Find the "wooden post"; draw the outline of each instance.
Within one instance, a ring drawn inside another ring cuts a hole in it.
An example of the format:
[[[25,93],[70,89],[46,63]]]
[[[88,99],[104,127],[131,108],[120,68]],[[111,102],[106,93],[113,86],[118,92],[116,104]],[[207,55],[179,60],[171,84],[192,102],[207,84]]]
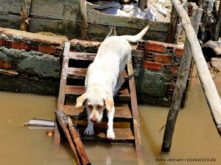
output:
[[[180,66],[176,83],[175,91],[174,92],[171,105],[169,111],[167,119],[166,127],[164,135],[162,147],[161,151],[164,152],[169,152],[171,147],[172,140],[173,134],[175,127],[176,121],[180,108],[183,95],[186,88],[186,86],[188,79],[190,71],[192,56],[189,44],[187,40],[186,39],[184,51],[184,55],[181,62]],[[203,11],[202,9],[198,9],[195,16],[194,16],[192,21],[195,31],[198,32],[198,28],[200,23]]]
[[[29,17],[30,10],[31,8],[32,0],[24,0],[24,4],[21,9],[20,14],[20,26],[19,30],[26,31],[28,31],[29,20],[28,16]]]
[[[170,21],[169,34],[168,32],[167,42],[170,43],[174,43],[175,41],[175,39],[177,31],[178,20],[178,16],[174,7],[173,5],[172,8]]]
[[[219,8],[217,16],[218,16],[215,28],[214,36],[214,40],[217,41],[219,38],[220,31],[221,21],[221,2],[219,5]]]
[[[179,0],[172,0],[172,2],[181,19],[189,44],[197,70],[207,101],[215,124],[218,131],[221,136],[221,101],[210,73],[206,62],[204,58],[203,53],[198,40],[195,32],[191,24],[190,18],[188,16],[186,12],[182,6]],[[164,141],[164,145],[162,148],[163,151],[167,151],[167,153],[170,149],[170,145]],[[171,136],[169,137],[172,137],[172,133]]]
[[[85,0],[80,0],[80,9],[82,18],[81,31],[81,39],[87,39],[88,22],[87,19],[87,1]]]
[[[138,3],[138,7],[142,10],[144,10],[146,8],[148,1],[149,0],[139,0]]]

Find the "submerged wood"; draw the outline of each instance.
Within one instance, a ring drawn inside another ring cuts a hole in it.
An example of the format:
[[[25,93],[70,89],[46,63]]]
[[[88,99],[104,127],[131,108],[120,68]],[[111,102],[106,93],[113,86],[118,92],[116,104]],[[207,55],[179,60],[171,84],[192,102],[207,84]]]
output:
[[[74,143],[76,147],[76,149],[79,155],[80,155],[81,161],[83,165],[89,165],[90,163],[89,159],[87,155],[82,142],[80,136],[79,132],[76,130],[74,126],[70,117],[68,117],[68,125],[70,132],[71,135]]]
[[[72,139],[71,135],[68,128],[67,127],[67,116],[63,114],[60,110],[56,110],[56,117],[58,121],[58,123],[62,129],[68,141],[70,147],[73,153],[73,156],[77,164],[77,165],[81,165],[81,162],[75,146]]]
[[[60,110],[56,110],[56,115],[58,122],[58,123],[62,129],[68,141],[70,147],[73,152],[74,156],[74,158],[76,161],[77,165],[90,165],[89,159],[84,149],[84,147],[79,134],[74,127],[74,126],[70,118],[61,111]]]
[[[169,152],[171,147],[172,139],[175,127],[176,121],[181,105],[182,98],[184,94],[186,87],[190,71],[192,58],[192,54],[190,48],[190,46],[187,40],[186,39],[184,51],[184,55],[181,62],[180,66],[176,83],[176,85],[172,100],[171,106],[170,106],[168,115],[167,120],[166,127],[164,135],[162,147],[161,151],[164,152]],[[192,23],[197,34],[198,30],[203,11],[202,9],[198,9],[195,16],[193,18]]]

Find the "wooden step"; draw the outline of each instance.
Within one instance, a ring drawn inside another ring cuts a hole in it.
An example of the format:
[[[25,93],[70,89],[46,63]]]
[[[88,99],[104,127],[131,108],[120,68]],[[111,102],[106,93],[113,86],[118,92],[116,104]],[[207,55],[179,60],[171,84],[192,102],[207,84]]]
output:
[[[85,78],[87,72],[87,68],[83,68],[69,67],[67,70],[68,78],[72,78],[79,79]],[[125,72],[124,70],[123,75],[125,78],[129,76],[128,75],[126,71]]]
[[[86,75],[87,71],[87,68],[81,68],[69,67],[67,70],[68,78],[80,79],[84,79]]]
[[[95,53],[80,52],[69,52],[69,56],[68,54],[69,59],[77,60],[86,61],[93,61],[96,55]]]
[[[83,109],[85,108],[77,108],[73,105],[64,105],[64,112],[68,115],[72,116],[75,119],[87,119],[87,115],[85,110]],[[115,115],[114,120],[119,121],[131,121],[132,117],[131,112],[128,106],[122,106],[118,107],[117,105],[115,112]],[[106,120],[106,117],[105,118]]]
[[[80,95],[84,93],[85,91],[85,90],[84,86],[76,85],[66,85],[65,88],[65,94],[72,95]],[[124,100],[128,100],[130,99],[130,95],[128,89],[126,88],[122,89],[120,89],[117,95],[117,97],[120,97],[118,98]]]
[[[100,129],[102,130],[97,129],[93,130],[95,131],[95,135],[94,136],[90,136],[84,135],[85,127],[80,127],[79,130],[80,134],[83,141],[96,141],[103,142],[120,143],[134,143],[134,136],[130,128],[114,128],[115,135],[115,139],[114,140],[110,140],[106,138],[106,129]]]

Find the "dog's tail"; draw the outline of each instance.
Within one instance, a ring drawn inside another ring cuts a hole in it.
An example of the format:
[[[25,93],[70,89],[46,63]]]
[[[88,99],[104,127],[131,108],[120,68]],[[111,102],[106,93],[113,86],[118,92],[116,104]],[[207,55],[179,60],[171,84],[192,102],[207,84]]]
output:
[[[132,36],[133,35],[122,35],[121,37],[127,40],[128,42],[135,43],[142,39],[143,36],[145,35],[149,28],[149,25],[147,25],[144,29],[137,34]]]

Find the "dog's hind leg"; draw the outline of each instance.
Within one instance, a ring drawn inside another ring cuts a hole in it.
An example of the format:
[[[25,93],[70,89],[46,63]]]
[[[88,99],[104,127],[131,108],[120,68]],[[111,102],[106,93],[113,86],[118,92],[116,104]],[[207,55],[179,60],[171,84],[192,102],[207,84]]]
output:
[[[118,77],[117,83],[114,89],[114,96],[115,96],[123,84],[124,84],[125,80],[123,73],[120,73]]]

